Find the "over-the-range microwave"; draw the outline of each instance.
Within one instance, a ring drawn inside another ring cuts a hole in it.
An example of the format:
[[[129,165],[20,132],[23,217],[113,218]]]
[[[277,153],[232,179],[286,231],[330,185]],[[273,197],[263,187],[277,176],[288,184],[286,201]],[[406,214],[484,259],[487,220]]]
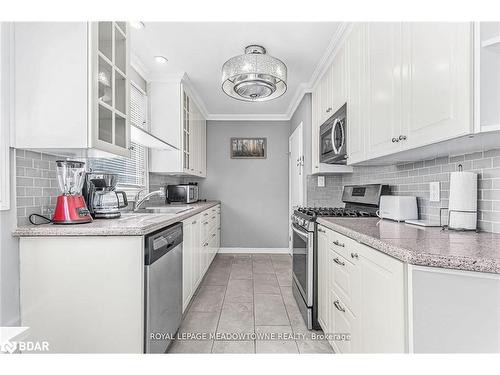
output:
[[[330,164],[346,164],[347,154],[346,132],[347,118],[347,104],[345,104],[320,126],[320,162]]]

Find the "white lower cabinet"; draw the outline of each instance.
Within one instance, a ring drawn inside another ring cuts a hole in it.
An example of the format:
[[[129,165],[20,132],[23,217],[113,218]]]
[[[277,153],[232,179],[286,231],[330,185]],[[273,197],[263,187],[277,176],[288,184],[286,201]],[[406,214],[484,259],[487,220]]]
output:
[[[322,227],[318,227],[317,233],[318,259],[317,257],[318,269],[318,319],[319,323],[325,332],[330,332],[330,328],[328,325],[329,320],[328,317],[328,283],[326,279],[329,274],[327,270],[328,263],[327,260],[327,253],[328,241],[326,230]]]
[[[405,264],[372,248],[361,244],[320,225],[318,232],[318,320],[324,331],[330,335],[330,343],[335,351],[341,353],[393,353],[406,351],[406,331]],[[347,335],[351,336],[349,340],[342,340]]]
[[[217,205],[183,221],[183,301],[183,313],[188,306],[194,294],[220,247],[220,205]]]

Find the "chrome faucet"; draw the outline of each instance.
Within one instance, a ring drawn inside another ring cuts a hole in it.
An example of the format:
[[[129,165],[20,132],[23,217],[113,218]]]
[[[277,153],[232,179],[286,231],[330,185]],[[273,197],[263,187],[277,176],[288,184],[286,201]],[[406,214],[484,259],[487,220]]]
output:
[[[147,190],[148,189],[143,189],[139,190],[135,196],[134,204],[134,208],[133,211],[135,212],[139,210],[141,205],[152,197],[157,195],[161,197],[165,197],[166,193],[166,191],[164,187],[163,187],[159,189],[159,190],[151,192],[147,194],[141,199],[139,199],[141,193]]]

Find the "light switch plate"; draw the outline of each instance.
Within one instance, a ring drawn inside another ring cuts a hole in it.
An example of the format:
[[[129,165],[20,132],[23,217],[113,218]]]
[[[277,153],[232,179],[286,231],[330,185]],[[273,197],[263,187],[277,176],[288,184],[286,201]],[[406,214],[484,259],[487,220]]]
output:
[[[325,176],[318,176],[317,181],[317,186],[320,187],[325,187]]]
[[[430,182],[429,186],[430,190],[430,201],[433,202],[439,202],[440,200],[440,183],[438,182]]]

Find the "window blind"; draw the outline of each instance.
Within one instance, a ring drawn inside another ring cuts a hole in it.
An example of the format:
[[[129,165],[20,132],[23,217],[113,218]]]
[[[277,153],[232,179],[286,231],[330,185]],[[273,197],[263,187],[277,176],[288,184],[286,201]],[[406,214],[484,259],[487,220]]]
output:
[[[118,185],[124,188],[142,188],[146,187],[147,177],[147,148],[141,145],[132,142],[131,157],[129,158],[118,157],[114,158],[97,158],[88,160],[93,171],[101,171],[116,174],[118,178]],[[133,84],[130,84],[130,120],[133,125],[146,129],[147,123],[147,95]]]

